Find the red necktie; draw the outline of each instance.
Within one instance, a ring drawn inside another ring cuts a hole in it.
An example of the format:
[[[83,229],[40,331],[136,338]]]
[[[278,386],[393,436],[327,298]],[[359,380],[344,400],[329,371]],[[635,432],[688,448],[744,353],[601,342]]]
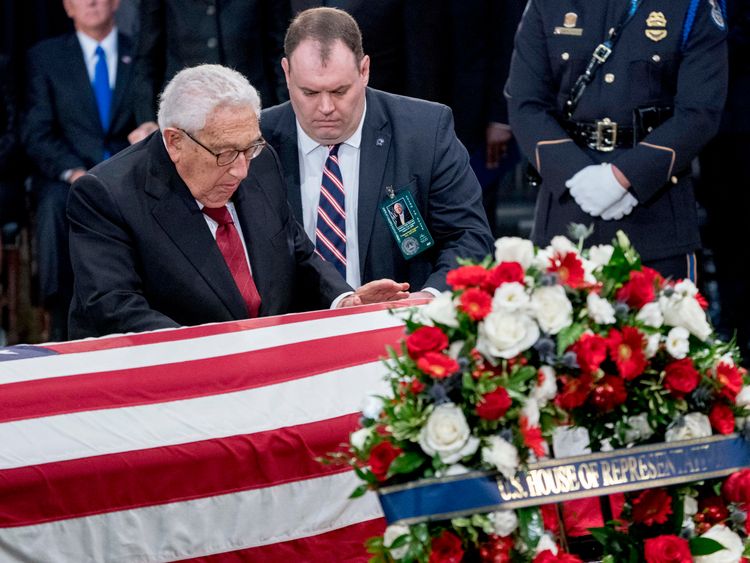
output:
[[[219,224],[216,234],[216,242],[228,266],[236,284],[247,306],[249,317],[257,317],[261,301],[258,291],[251,274],[243,246],[228,207],[224,206],[219,208],[212,208],[204,207],[201,211]]]

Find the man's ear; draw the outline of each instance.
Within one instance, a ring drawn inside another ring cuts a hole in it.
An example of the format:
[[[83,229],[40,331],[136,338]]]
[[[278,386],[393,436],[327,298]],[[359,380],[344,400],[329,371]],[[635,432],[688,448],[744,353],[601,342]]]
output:
[[[171,160],[175,163],[179,162],[182,151],[184,139],[182,132],[174,128],[168,127],[163,129],[162,134],[165,146],[169,155]]]
[[[369,55],[364,55],[360,64],[360,74],[364,81],[364,84],[366,87],[369,81],[370,64],[370,60]]]
[[[281,59],[281,66],[284,71],[287,87],[289,90],[290,86],[290,75],[289,77],[290,71],[290,66],[289,61],[286,56]]]

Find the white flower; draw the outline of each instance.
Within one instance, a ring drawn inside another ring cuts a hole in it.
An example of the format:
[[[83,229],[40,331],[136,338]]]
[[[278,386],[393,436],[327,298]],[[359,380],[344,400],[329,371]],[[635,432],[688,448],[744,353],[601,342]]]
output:
[[[473,454],[479,446],[479,440],[473,437],[462,410],[452,402],[437,406],[431,413],[425,425],[421,430],[419,438],[419,443],[423,451],[430,456],[438,455],[443,462],[447,464],[455,463],[465,456]]]
[[[390,548],[394,541],[400,537],[409,534],[409,527],[401,524],[394,524],[387,527],[384,533],[383,540],[383,544],[386,548]],[[408,545],[405,544],[390,551],[392,557],[397,560],[405,556],[408,550]]]
[[[641,322],[647,326],[655,328],[659,328],[664,324],[664,319],[659,304],[655,302],[650,302],[643,306],[636,316],[636,320]]]
[[[565,328],[572,324],[572,316],[573,310],[572,305],[567,296],[563,287],[559,285],[541,287],[535,290],[531,298],[531,306],[542,330],[549,334],[555,335]]]
[[[537,373],[538,380],[536,385],[531,392],[531,396],[537,401],[540,406],[544,406],[549,401],[555,398],[557,394],[556,372],[551,366],[545,365],[540,367]]]
[[[511,313],[503,311],[496,311],[489,314],[478,326],[478,332],[477,349],[488,357],[496,357],[509,359],[530,348],[539,338],[539,328],[535,321],[526,313]]]
[[[381,414],[383,405],[382,401],[379,397],[370,395],[366,397],[361,408],[361,412],[364,417],[368,419],[377,420]]]
[[[539,404],[537,402],[533,397],[529,397],[524,403],[521,411],[521,415],[525,416],[527,420],[530,427],[535,427],[539,426],[540,416]]]
[[[599,324],[615,324],[615,312],[613,307],[607,300],[592,292],[587,295],[587,307],[589,317],[595,322]]]
[[[735,366],[736,364],[734,358],[731,353],[726,353],[720,357],[718,364],[719,363],[724,363],[730,366]]]
[[[648,335],[644,353],[648,359],[650,359],[655,356],[659,349],[661,341],[661,335],[658,333]]]
[[[436,471],[435,477],[439,477],[452,476],[465,474],[470,471],[468,468],[461,464],[456,463],[448,466],[447,468]]]
[[[515,311],[525,309],[531,299],[526,292],[523,284],[516,282],[506,282],[499,286],[496,290],[493,298],[492,309],[495,310]]]
[[[532,263],[534,258],[534,247],[531,241],[517,237],[502,237],[495,242],[495,258],[498,263],[503,262],[519,262],[525,271]]]
[[[694,297],[681,297],[675,293],[670,298],[661,297],[659,303],[664,316],[664,321],[668,326],[683,327],[702,341],[706,341],[711,334],[712,330],[708,322],[706,314]]]
[[[506,537],[513,533],[518,526],[518,519],[514,510],[501,510],[487,514],[493,526],[493,533],[501,537]]]
[[[358,430],[350,434],[350,442],[353,447],[359,450],[363,449],[365,445],[367,440],[371,433],[371,428],[365,427]]]
[[[502,473],[505,477],[509,479],[515,475],[519,462],[519,458],[517,450],[514,446],[499,436],[490,436],[481,451],[482,461],[492,466]]]
[[[563,256],[569,253],[573,253],[578,255],[578,250],[576,245],[566,237],[561,235],[557,235],[551,239],[549,247],[555,252]]]
[[[558,553],[558,547],[553,538],[548,533],[544,533],[540,538],[536,548],[535,555],[538,555],[543,552],[549,550],[555,555],[559,554]]]
[[[721,544],[725,548],[709,555],[694,557],[694,563],[737,563],[741,560],[743,553],[743,543],[741,539],[738,535],[723,524],[717,524],[699,537],[712,539]]]
[[[665,433],[665,442],[671,442],[711,436],[712,432],[709,418],[705,414],[693,412],[688,414],[672,423]]]
[[[750,385],[745,385],[747,386],[743,386],[736,398],[736,402],[737,406],[742,407],[750,407]]]
[[[674,327],[669,332],[666,339],[666,349],[669,354],[676,359],[682,359],[686,357],[689,351],[689,334],[688,330],[682,327]]]
[[[451,343],[449,347],[447,352],[450,357],[455,360],[458,360],[460,354],[465,344],[465,341],[461,340],[457,341]]]
[[[588,252],[590,261],[592,262],[598,267],[608,264],[612,256],[614,249],[611,245],[596,245],[589,248]]]
[[[633,443],[637,441],[643,441],[649,439],[654,433],[648,422],[648,418],[646,413],[642,413],[636,416],[631,416],[626,420],[630,428],[626,431],[625,440],[628,443]]]
[[[676,294],[682,297],[687,297],[694,298],[698,293],[698,289],[691,280],[687,279],[682,279],[674,285],[673,289]]]
[[[690,517],[697,514],[698,508],[698,504],[695,498],[691,496],[687,495],[684,498],[684,507],[683,511],[685,516]]]
[[[424,306],[419,309],[420,314],[427,322],[423,323],[431,325],[435,322],[450,327],[459,327],[456,314],[456,310],[451,292],[446,291],[441,293]]]

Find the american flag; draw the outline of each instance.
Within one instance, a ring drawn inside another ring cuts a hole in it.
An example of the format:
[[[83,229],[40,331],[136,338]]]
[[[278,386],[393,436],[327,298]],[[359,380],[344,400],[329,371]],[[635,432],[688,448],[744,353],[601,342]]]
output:
[[[383,357],[386,345],[394,345],[403,334],[403,323],[382,304],[346,310],[317,312],[55,344],[0,349],[0,441],[0,561],[66,562],[257,561],[366,561],[363,539],[381,533],[385,524],[375,495],[349,500],[348,496],[359,483],[351,470],[321,465],[315,458],[335,449],[356,426],[365,396],[385,392]]]

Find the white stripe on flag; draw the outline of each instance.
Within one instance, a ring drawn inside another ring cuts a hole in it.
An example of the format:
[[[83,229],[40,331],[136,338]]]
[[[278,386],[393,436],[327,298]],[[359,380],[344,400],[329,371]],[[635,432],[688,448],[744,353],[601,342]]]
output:
[[[0,470],[31,465],[162,446],[181,444],[215,438],[254,433],[329,419],[358,412],[367,394],[383,394],[388,391],[382,362],[378,361],[264,387],[191,399],[128,407],[88,411],[0,423]]]
[[[166,362],[181,362],[216,357],[336,336],[397,326],[403,322],[386,310],[381,310],[343,317],[326,318],[191,339],[96,351],[48,356],[17,361],[0,362],[0,384],[44,379],[86,373],[95,373],[157,365]]]
[[[0,529],[0,558],[3,562],[68,563],[163,562],[243,549],[303,538],[382,517],[382,513],[375,494],[370,493],[358,499],[347,499],[359,482],[352,471],[271,487],[193,500],[114,512],[29,526]]]

